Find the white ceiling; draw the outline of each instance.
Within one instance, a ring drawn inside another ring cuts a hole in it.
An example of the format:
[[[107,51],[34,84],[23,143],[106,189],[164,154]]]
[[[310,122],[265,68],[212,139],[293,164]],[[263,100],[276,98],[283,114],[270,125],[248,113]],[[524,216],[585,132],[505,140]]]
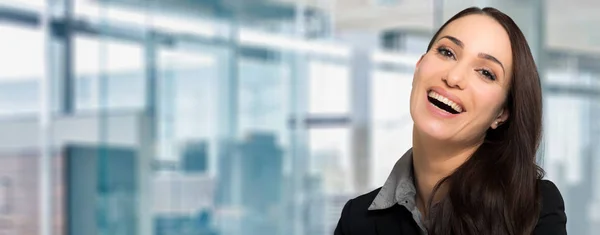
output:
[[[374,3],[378,0],[270,0],[291,3],[302,3],[329,11],[335,21],[336,31],[355,30],[378,31],[392,28],[430,32],[434,30],[434,0],[400,0],[396,6],[379,6]],[[545,1],[546,13],[544,24],[546,28],[545,39],[547,47],[554,49],[576,51],[587,54],[600,54],[600,1],[596,0],[539,0]],[[529,3],[534,0],[443,0],[443,21],[459,11],[470,6],[483,6],[490,5],[499,9],[511,16],[520,26],[526,35],[539,35],[540,30],[537,26],[534,12],[541,10]]]

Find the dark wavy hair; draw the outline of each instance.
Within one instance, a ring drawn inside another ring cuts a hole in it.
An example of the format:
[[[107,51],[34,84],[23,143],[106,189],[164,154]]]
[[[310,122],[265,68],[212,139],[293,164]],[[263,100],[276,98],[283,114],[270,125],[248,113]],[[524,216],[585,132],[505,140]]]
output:
[[[426,50],[429,51],[442,30],[451,22],[467,15],[478,14],[491,17],[503,27],[509,36],[512,50],[513,68],[510,85],[505,105],[509,113],[508,119],[496,129],[488,129],[483,143],[464,164],[459,167],[450,175],[442,179],[435,187],[428,204],[428,230],[431,235],[470,235],[531,234],[537,223],[541,206],[541,200],[538,190],[538,183],[545,173],[536,163],[536,153],[540,142],[542,129],[542,100],[540,78],[532,55],[526,39],[520,29],[510,17],[496,9],[487,7],[482,9],[474,7],[461,11],[450,19],[436,32]],[[440,187],[444,188],[444,196],[439,202],[433,203],[434,196],[442,191]]]

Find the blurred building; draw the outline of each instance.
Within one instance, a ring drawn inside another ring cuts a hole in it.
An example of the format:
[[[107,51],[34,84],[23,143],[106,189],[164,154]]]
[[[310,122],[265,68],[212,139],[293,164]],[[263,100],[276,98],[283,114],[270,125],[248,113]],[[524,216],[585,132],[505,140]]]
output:
[[[200,173],[208,171],[208,144],[205,142],[189,142],[183,147],[182,160],[182,169],[184,172],[195,173]]]
[[[326,202],[323,200],[324,196],[323,189],[324,191],[323,182],[323,177],[316,175],[307,177],[307,199],[306,208],[304,216],[306,226],[305,233],[308,234],[327,234],[325,216],[324,210]]]
[[[181,174],[177,173],[166,173],[155,177],[153,181],[154,199],[154,205],[153,210],[155,235],[183,234],[190,235],[215,235],[219,234],[216,229],[214,220],[215,214],[214,200],[215,184],[214,178],[206,174],[190,174],[186,171]]]
[[[284,215],[282,210],[283,166],[283,152],[277,144],[277,140],[272,133],[250,133],[241,144],[236,145],[235,150],[228,156],[224,156],[219,178],[221,179],[218,187],[222,189],[223,198],[230,198],[230,201],[222,201],[222,206],[239,210],[241,214],[239,219],[234,221],[224,218],[223,223],[225,227],[222,231],[236,227],[248,234],[281,234],[279,223]]]
[[[137,185],[138,172],[136,168],[137,162],[140,158],[137,152],[131,148],[98,146],[83,144],[73,144],[67,146],[65,150],[65,171],[57,173],[65,175],[66,192],[63,197],[66,201],[67,219],[68,223],[67,230],[69,234],[96,233],[108,233],[118,235],[134,234],[138,232],[140,222],[136,202],[140,191]]]
[[[326,187],[324,187],[321,181],[326,177],[320,176],[312,176],[307,181],[309,185],[307,188],[307,199],[305,216],[306,224],[305,234],[333,234],[339,220],[340,213],[347,201],[356,196],[354,193],[331,190]]]

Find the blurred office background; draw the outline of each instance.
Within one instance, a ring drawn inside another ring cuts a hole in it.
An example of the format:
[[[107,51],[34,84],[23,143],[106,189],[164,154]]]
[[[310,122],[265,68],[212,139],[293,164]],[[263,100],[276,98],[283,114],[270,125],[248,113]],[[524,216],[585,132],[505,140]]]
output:
[[[436,29],[449,17],[468,6],[493,6],[511,15],[526,34],[541,72],[544,91],[544,143],[540,151],[540,163],[562,191],[566,203],[569,234],[590,235],[600,230],[600,43],[600,2],[589,0],[229,0],[0,0],[0,234],[15,235],[137,235],[199,235],[332,234],[345,201],[383,185],[395,161],[410,147],[412,122],[408,112],[408,101],[414,65]]]

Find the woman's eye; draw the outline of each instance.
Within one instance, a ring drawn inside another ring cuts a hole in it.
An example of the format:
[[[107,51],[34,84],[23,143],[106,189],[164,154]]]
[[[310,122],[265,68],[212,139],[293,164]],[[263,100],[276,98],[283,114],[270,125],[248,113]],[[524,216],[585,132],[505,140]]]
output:
[[[485,77],[493,81],[496,80],[496,76],[493,73],[486,69],[479,69],[481,70],[477,71]]]
[[[445,57],[454,59],[455,57],[452,51],[450,51],[450,50],[443,47],[441,47],[437,49],[438,53],[441,55]]]

